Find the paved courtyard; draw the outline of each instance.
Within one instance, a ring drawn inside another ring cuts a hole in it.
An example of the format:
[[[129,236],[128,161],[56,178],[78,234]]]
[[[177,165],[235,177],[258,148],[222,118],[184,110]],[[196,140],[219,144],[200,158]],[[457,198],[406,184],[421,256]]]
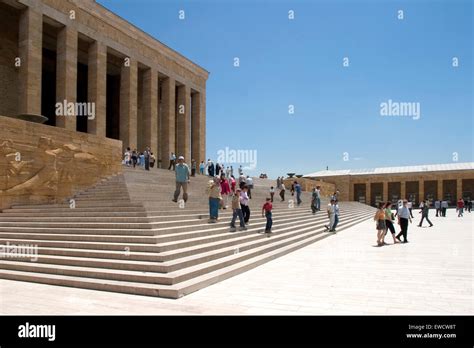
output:
[[[410,225],[408,236],[410,243],[375,247],[376,234],[374,221],[367,221],[324,240],[265,264],[257,268],[196,292],[178,300],[172,300],[12,281],[0,280],[0,314],[43,315],[120,314],[124,315],[155,314],[177,315],[188,314],[288,314],[292,315],[325,314],[434,314],[438,315],[473,314],[473,214],[465,213],[464,218],[457,218],[454,209],[449,209],[446,218],[437,218],[430,212],[433,228],[418,228],[419,214],[414,211],[415,221]],[[391,237],[387,236],[386,241],[392,244]]]

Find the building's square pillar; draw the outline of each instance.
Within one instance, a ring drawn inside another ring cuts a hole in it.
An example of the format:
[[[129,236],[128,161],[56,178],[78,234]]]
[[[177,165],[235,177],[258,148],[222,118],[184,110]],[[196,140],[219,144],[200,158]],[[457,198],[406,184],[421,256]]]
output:
[[[95,119],[89,119],[87,129],[89,133],[104,137],[106,136],[106,95],[107,61],[107,47],[102,43],[95,41],[90,45],[88,55],[88,102],[95,104]]]
[[[121,68],[120,87],[120,140],[122,140],[124,148],[130,147],[133,151],[137,146],[137,86],[138,70],[137,61],[131,58],[127,58]],[[144,149],[139,149],[137,150],[141,151]]]
[[[168,167],[169,159],[171,152],[176,152],[175,147],[175,80],[169,76],[161,83],[161,106],[160,110],[161,126],[161,142],[162,146],[161,155],[162,167],[164,168]]]
[[[190,87],[186,85],[180,85],[177,90],[177,108],[176,112],[177,124],[177,137],[176,142],[177,152],[177,156],[184,156],[186,162],[191,163],[190,132],[191,123],[190,125],[191,110],[191,94]]]
[[[18,87],[19,105],[18,109],[20,114],[41,114],[41,97],[42,75],[42,43],[43,23],[42,14],[29,7],[21,13],[19,23],[19,57],[21,61],[19,69],[19,83]]]
[[[78,35],[76,30],[70,26],[66,26],[59,30],[57,41],[56,89],[56,101],[64,105],[69,105],[69,103],[76,103],[77,93],[77,63]],[[74,115],[66,114],[67,106],[63,111],[63,115],[57,115],[56,120],[56,126],[76,131],[77,116],[74,112]]]

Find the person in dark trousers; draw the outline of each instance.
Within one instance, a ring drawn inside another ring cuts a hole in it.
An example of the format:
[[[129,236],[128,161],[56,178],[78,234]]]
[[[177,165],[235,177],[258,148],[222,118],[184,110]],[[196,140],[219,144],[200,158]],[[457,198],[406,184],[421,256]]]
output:
[[[464,207],[465,206],[464,202],[462,198],[460,198],[457,203],[457,207],[458,217],[463,217],[463,213]]]
[[[271,186],[270,189],[270,194],[271,202],[273,203],[274,196],[275,192],[275,190],[273,186]]]
[[[172,167],[174,171],[176,167],[176,155],[172,152],[170,156],[170,161],[168,170],[171,170]]]
[[[137,164],[138,158],[138,154],[136,149],[134,150],[133,151],[131,156],[132,160],[133,168],[135,168]]]
[[[297,204],[298,206],[302,203],[301,196],[301,190],[302,192],[301,186],[296,180],[294,183],[294,189],[296,193],[297,200]]]
[[[428,227],[432,227],[433,225],[429,219],[428,217],[429,211],[429,203],[426,201],[424,201],[424,204],[422,209],[420,213],[422,214],[422,216],[419,224],[418,227],[422,227],[423,220],[426,218],[426,221],[431,225]]]
[[[403,200],[403,204],[401,208],[399,208],[397,214],[398,220],[398,224],[399,224],[401,229],[400,233],[396,236],[397,240],[401,241],[402,243],[406,243],[408,242],[407,237],[408,228],[408,224],[412,222],[409,210],[407,206],[408,201],[407,200]],[[400,236],[401,236],[405,237],[403,241],[400,240]]]
[[[145,169],[149,171],[150,169],[150,152],[151,152],[149,147],[147,147],[144,152]]]
[[[312,196],[311,201],[311,207],[310,205],[313,214],[315,214],[317,210],[316,203],[317,196],[316,189],[317,188],[313,188]]]
[[[241,203],[242,212],[244,216],[244,221],[247,226],[249,223],[250,213],[249,202],[249,198],[247,192],[248,192],[248,188],[245,184],[242,188],[241,197],[240,203]]]
[[[411,200],[409,200],[407,204],[408,209],[409,209],[411,219],[412,218],[414,218],[412,211],[412,208],[413,204]]]
[[[272,207],[271,198],[266,198],[266,201],[262,208],[262,217],[266,217],[266,220],[265,233],[269,235],[271,233],[272,223]]]
[[[445,200],[444,199],[441,203],[441,212],[443,217],[446,217],[446,213],[448,206],[448,202]]]
[[[191,165],[191,176],[193,176],[194,177],[196,173],[196,169],[197,165],[195,160],[193,159],[192,158]]]
[[[281,202],[285,201],[285,186],[283,182],[281,182],[281,187],[280,192],[279,194],[281,198]]]
[[[387,202],[384,209],[385,215],[385,224],[386,228],[382,239],[382,244],[386,244],[384,240],[385,237],[388,231],[390,230],[393,240],[394,244],[396,244],[400,242],[395,238],[396,231],[393,222],[395,217],[391,210],[392,204],[391,202]]]
[[[245,230],[247,229],[245,225],[244,217],[242,212],[241,205],[240,200],[241,202],[241,190],[238,188],[232,197],[232,204],[233,214],[230,226],[231,228],[230,232],[235,232],[236,228],[235,223],[238,216],[240,223],[240,230]]]

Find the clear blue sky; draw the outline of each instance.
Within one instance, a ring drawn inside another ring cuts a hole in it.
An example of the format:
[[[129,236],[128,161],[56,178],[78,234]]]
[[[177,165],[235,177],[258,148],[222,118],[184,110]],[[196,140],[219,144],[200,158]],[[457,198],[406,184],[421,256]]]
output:
[[[215,160],[219,149],[257,150],[257,168],[251,174],[267,173],[271,178],[291,172],[303,174],[327,168],[334,169],[363,168],[453,162],[453,152],[457,152],[459,162],[473,161],[473,6],[471,0],[413,1],[333,1],[191,0],[99,0],[103,5],[211,72],[207,86],[207,156]],[[410,117],[382,117],[379,104],[389,99],[401,102],[420,102],[421,118],[415,121]],[[240,57],[240,68],[233,67],[234,57]],[[459,67],[452,67],[452,57],[459,58]],[[294,10],[295,20],[288,20],[288,10]],[[343,57],[349,57],[349,67],[343,68]],[[404,10],[404,20],[397,19],[398,10]],[[295,114],[288,114],[289,104],[295,105]],[[179,10],[185,10],[185,20],[179,20]],[[349,161],[344,161],[343,152],[349,153]]]

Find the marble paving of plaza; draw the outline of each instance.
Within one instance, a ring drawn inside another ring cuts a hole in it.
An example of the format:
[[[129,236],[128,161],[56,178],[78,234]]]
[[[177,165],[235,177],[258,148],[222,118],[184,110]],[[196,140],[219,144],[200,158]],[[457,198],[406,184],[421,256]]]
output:
[[[196,292],[178,300],[173,300],[13,281],[0,280],[0,314],[13,315],[97,315],[197,315],[201,314],[270,315],[341,315],[348,314],[414,315],[431,314],[440,315],[473,314],[473,214],[465,213],[463,218],[458,218],[454,209],[449,209],[446,218],[436,217],[430,211],[430,217],[435,227],[417,228],[420,215],[414,210],[415,220],[409,227],[409,243],[375,247],[376,234],[374,221],[367,221],[333,236],[265,264],[257,268]],[[389,234],[385,240],[393,244]]]

